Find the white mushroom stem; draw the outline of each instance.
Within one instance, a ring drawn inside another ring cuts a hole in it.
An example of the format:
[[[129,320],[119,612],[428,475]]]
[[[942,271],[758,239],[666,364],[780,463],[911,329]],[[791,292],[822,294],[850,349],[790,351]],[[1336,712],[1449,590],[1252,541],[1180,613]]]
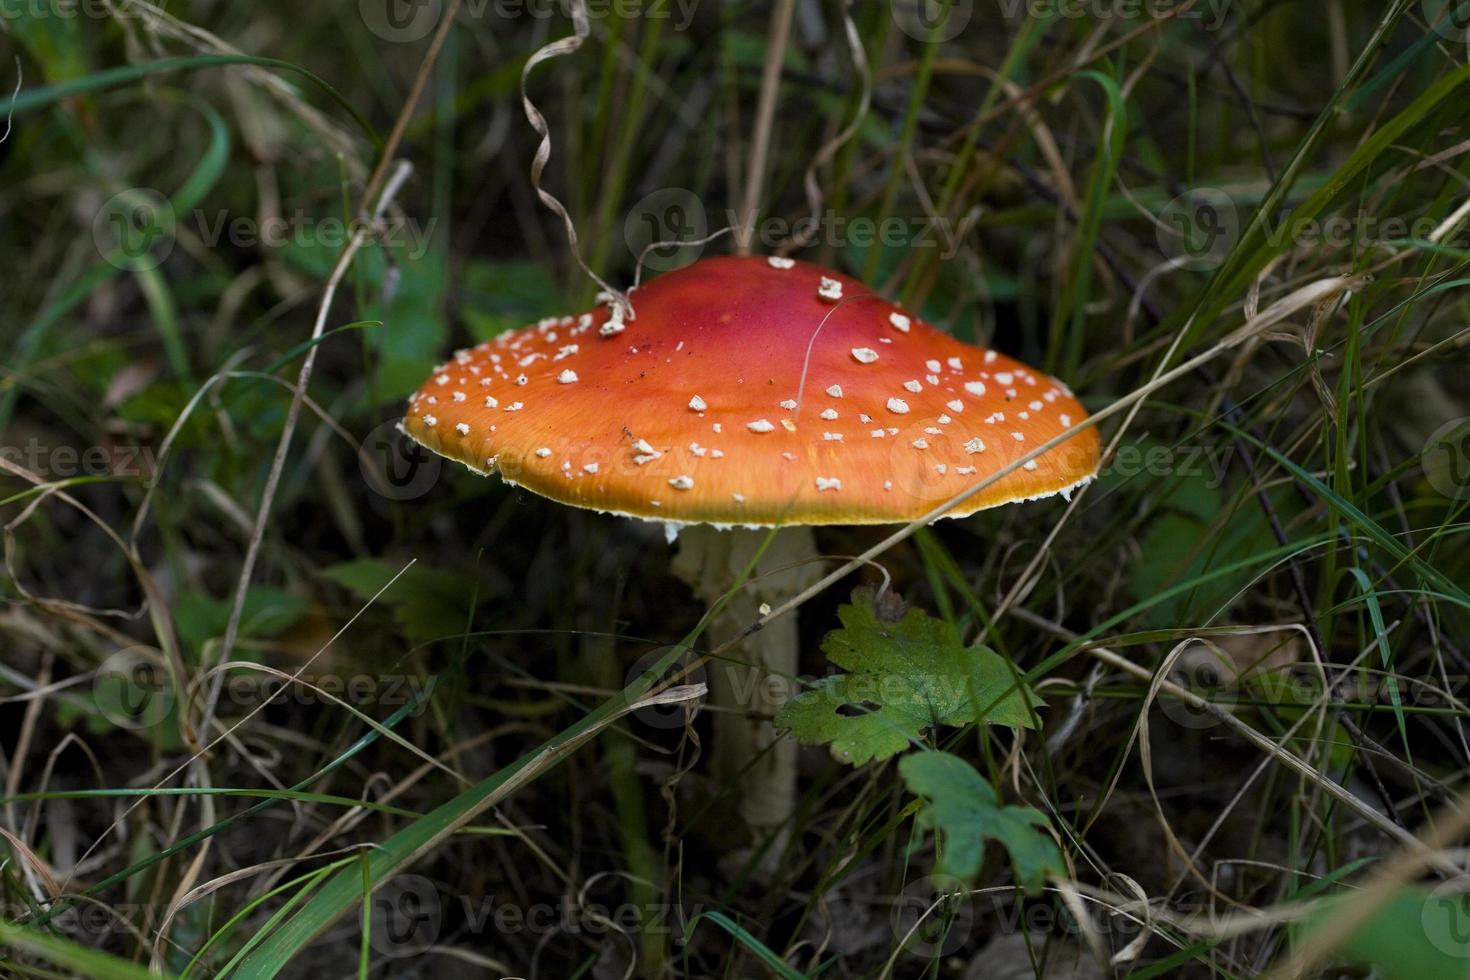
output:
[[[707,665],[711,702],[718,709],[713,716],[712,769],[721,783],[736,782],[739,812],[759,844],[771,838],[760,866],[770,872],[783,851],[797,799],[797,744],[793,738],[779,738],[771,719],[793,693],[798,669],[798,638],[796,616],[786,616],[745,637],[720,661]],[[811,529],[803,525],[778,530],[748,581],[729,601],[708,629],[708,646],[714,649],[739,636],[758,617],[761,604],[778,605],[818,579],[821,571]],[[761,530],[718,530],[704,524],[682,529],[674,570],[704,601],[714,602],[724,595],[759,550],[769,532]]]

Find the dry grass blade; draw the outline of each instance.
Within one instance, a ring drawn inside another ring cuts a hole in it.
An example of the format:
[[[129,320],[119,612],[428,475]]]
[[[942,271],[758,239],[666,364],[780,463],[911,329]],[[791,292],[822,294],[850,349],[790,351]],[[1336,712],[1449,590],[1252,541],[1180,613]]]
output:
[[[1127,673],[1150,684],[1150,699],[1163,692],[1212,717],[1282,764],[1347,806],[1383,833],[1412,848],[1427,860],[1447,870],[1452,868],[1435,855],[1425,855],[1413,836],[1373,807],[1272,739],[1201,696],[1168,680],[1164,670],[1152,671],[1123,657],[1104,647],[1089,644],[1084,648],[1086,653],[1113,668]],[[1075,640],[1077,636],[1051,622],[1024,609],[1013,609],[1012,614],[1034,625],[1045,628],[1066,639]]]

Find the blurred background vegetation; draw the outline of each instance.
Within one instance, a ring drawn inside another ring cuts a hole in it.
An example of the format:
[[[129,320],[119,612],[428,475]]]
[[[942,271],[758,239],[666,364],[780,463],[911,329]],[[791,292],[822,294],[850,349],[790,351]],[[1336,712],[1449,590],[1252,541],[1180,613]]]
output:
[[[663,529],[563,507],[411,452],[393,432],[404,398],[451,349],[592,305],[595,291],[529,176],[537,144],[519,92],[526,60],[573,31],[564,2],[181,3],[0,0],[0,86],[12,107],[0,151],[0,517],[4,523],[0,674],[5,975],[255,975],[1032,977],[1254,976],[1274,967],[1461,977],[1470,938],[1454,846],[1466,789],[1470,464],[1468,39],[1455,0],[1204,0],[1189,2],[593,0],[581,48],[533,67],[526,86],[551,132],[542,186],[564,202],[589,267],[625,287],[645,244],[719,232],[757,188],[757,252],[775,252],[802,218],[817,217],[802,257],[843,269],[951,331],[1057,373],[1096,411],[1252,322],[1257,332],[1103,425],[1115,455],[1087,493],[925,527],[877,559],[904,599],[1011,661],[1045,703],[1040,730],[934,725],[917,746],[963,757],[1007,803],[1034,808],[1062,860],[1039,888],[1004,840],[946,898],[940,808],[893,762],[854,766],[803,748],[800,809],[774,876],[726,859],[751,841],[698,761],[708,714],[667,708],[614,720],[593,712],[695,629],[705,608],[672,574]],[[852,586],[881,579],[869,568],[802,608],[803,674],[831,673],[820,648]],[[728,237],[653,252],[644,275],[732,249]],[[823,528],[824,554],[857,555],[892,529]],[[766,164],[751,181],[763,93],[774,99]],[[358,909],[365,884],[391,866],[390,901]],[[360,245],[329,308],[323,291],[357,233]]]

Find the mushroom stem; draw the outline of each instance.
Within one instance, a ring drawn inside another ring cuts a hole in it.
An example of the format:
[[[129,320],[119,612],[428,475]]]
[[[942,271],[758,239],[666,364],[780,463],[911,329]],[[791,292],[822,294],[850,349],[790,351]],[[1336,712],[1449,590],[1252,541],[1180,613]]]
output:
[[[713,717],[712,769],[719,781],[736,783],[739,813],[754,835],[757,846],[772,837],[761,867],[772,871],[782,852],[797,799],[797,745],[793,739],[780,739],[771,719],[791,695],[798,668],[798,640],[796,616],[786,616],[741,639],[727,659],[709,665],[710,702],[719,709]],[[733,595],[709,628],[711,646],[719,646],[735,638],[759,616],[761,603],[776,605],[798,593],[821,574],[811,528],[795,526],[778,530],[746,586]],[[769,531],[740,529],[723,531],[702,524],[681,530],[674,570],[703,600],[712,602],[723,596],[760,548]]]

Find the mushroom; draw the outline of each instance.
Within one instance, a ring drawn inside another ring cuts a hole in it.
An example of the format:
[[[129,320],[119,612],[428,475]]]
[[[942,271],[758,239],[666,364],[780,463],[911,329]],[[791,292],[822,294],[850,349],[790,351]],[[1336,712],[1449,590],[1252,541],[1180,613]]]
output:
[[[818,570],[810,525],[899,523],[915,520],[1087,416],[1065,384],[1004,355],[957,341],[835,271],[787,259],[719,256],[665,274],[635,290],[630,317],[611,304],[589,313],[550,319],[456,353],[410,398],[403,429],[428,449],[562,503],[664,523],[681,543],[675,570],[705,598],[719,597],[758,550],[766,528],[781,527],[756,569],[754,579],[710,628],[715,643],[738,635],[760,606],[795,595]],[[779,844],[795,805],[796,745],[777,736],[769,719],[786,699],[798,668],[794,617],[784,617],[741,640],[741,667],[712,671],[712,697],[740,710],[715,715],[714,766],[725,779],[740,776],[740,811],[752,830]],[[1088,427],[955,507],[947,516],[959,517],[1000,504],[1068,493],[1097,474],[1101,439]]]

